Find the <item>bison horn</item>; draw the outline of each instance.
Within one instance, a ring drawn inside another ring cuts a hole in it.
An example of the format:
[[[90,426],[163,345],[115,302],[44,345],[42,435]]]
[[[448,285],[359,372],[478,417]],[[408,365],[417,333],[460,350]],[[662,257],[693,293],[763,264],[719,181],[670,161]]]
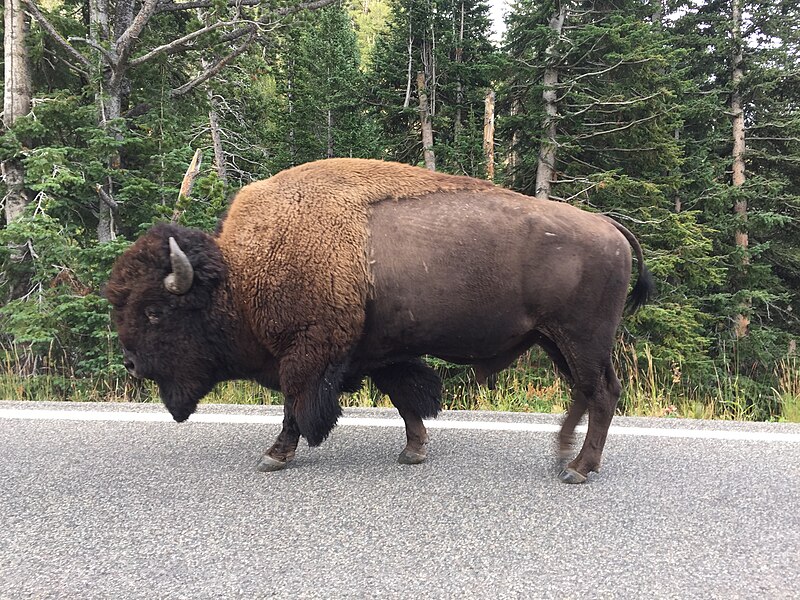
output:
[[[164,278],[164,286],[170,292],[177,295],[185,294],[190,288],[192,284],[194,275],[192,266],[186,255],[181,249],[173,237],[169,237],[170,253],[170,259],[172,268],[172,272]]]

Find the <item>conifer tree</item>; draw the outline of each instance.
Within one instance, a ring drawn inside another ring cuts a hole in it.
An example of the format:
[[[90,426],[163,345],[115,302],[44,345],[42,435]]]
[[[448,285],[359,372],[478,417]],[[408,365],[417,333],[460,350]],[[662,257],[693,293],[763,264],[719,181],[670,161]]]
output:
[[[421,160],[422,148],[418,102],[415,96],[417,72],[423,73],[433,133],[438,170],[483,176],[485,171],[482,144],[484,100],[487,89],[491,87],[496,73],[496,53],[488,38],[490,29],[487,3],[478,0],[397,0],[392,5],[392,12],[386,33],[378,38],[373,61],[372,78],[373,101],[386,138],[388,157],[405,162],[417,163]]]
[[[273,108],[272,119],[279,124],[276,145],[283,148],[284,163],[275,166],[283,168],[317,159],[346,156],[367,157],[377,155],[378,142],[362,101],[364,76],[360,70],[357,42],[351,18],[342,6],[332,6],[296,18],[281,41],[277,58],[281,80],[280,95]]]
[[[699,93],[684,105],[687,160],[683,180],[683,196],[689,197],[718,232],[714,237],[714,251],[726,264],[728,275],[718,288],[708,312],[719,316],[715,347],[717,356],[729,364],[731,377],[740,375],[759,380],[772,374],[774,357],[786,351],[798,334],[797,295],[800,260],[797,250],[797,220],[800,215],[797,158],[800,148],[800,122],[795,101],[800,85],[798,45],[800,26],[800,12],[793,2],[709,0],[699,5],[680,3],[673,7],[681,14],[674,24],[675,43],[688,50],[684,64]],[[743,324],[749,322],[746,338]]]

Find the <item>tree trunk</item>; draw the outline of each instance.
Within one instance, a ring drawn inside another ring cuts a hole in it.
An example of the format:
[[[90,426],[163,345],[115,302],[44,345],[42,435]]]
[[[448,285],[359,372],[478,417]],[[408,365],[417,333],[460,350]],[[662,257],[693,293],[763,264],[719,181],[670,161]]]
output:
[[[11,128],[19,117],[27,115],[31,109],[32,87],[31,66],[26,41],[30,25],[29,18],[20,0],[6,0],[4,11],[4,101],[3,124],[5,129]],[[24,185],[25,175],[24,167],[19,159],[12,158],[2,162],[2,175],[6,187],[5,206],[5,215],[7,224],[11,222],[23,213],[29,201]]]
[[[745,182],[745,128],[741,88],[741,82],[743,78],[743,54],[741,28],[742,22],[742,0],[732,0],[732,39],[733,43],[732,70],[732,90],[730,102],[730,110],[732,121],[733,144],[732,157],[732,185],[736,188],[741,188]],[[735,245],[742,251],[742,270],[746,271],[749,264],[749,258],[747,253],[749,244],[748,234],[744,228],[738,228],[735,234]],[[735,318],[734,331],[737,339],[747,335],[749,324],[749,319],[745,314],[751,303],[747,301],[742,304],[741,311]],[[734,202],[734,214],[742,225],[747,220],[747,199],[741,194]]]
[[[334,147],[333,124],[333,111],[329,108],[327,112],[326,137],[327,141],[326,158],[334,158]]]
[[[122,94],[121,75],[114,72],[121,67],[115,64],[110,73],[99,52],[95,52],[93,60],[97,61],[95,68],[104,75],[101,79],[102,85],[95,95],[98,114],[98,123],[114,137],[121,139],[121,135],[112,129],[114,120],[121,117]],[[98,241],[102,243],[114,240],[116,236],[114,217],[111,205],[106,199],[113,200],[114,192],[113,179],[110,172],[98,193],[98,216],[97,233]],[[111,37],[109,15],[109,5],[107,0],[90,0],[90,38],[96,45],[107,45]],[[119,152],[113,151],[109,157],[107,164],[110,171],[119,170],[121,162]],[[125,27],[123,23],[118,23],[115,29],[124,31]],[[121,11],[123,17],[127,14],[130,19],[133,11]]]
[[[456,81],[456,108],[454,120],[454,137],[458,137],[462,127],[463,84],[460,78]],[[460,4],[460,20],[458,40],[458,44],[455,53],[455,64],[460,65],[463,61],[464,22],[465,16],[465,9],[463,0]]]
[[[520,159],[519,148],[521,141],[521,132],[519,127],[515,126],[512,136],[508,162],[511,179],[511,187],[516,189],[517,183],[517,170],[520,164]],[[511,104],[510,115],[514,117],[522,113],[522,103],[518,96],[514,96]]]
[[[408,58],[407,71],[407,81],[406,92],[403,107],[407,109],[410,105],[410,103],[412,84],[412,71],[413,57],[412,53],[413,47],[413,39],[411,29],[411,17],[409,14],[409,31],[407,49]]]
[[[100,125],[109,131],[110,135],[120,140],[122,137],[120,132],[116,131],[115,119],[119,119],[121,115],[121,90],[117,87],[108,90],[106,94],[100,92],[97,97]],[[116,240],[116,226],[111,204],[103,200],[101,195],[98,206],[98,220],[97,231],[98,241],[102,243]],[[121,169],[121,159],[118,151],[113,151],[108,158],[109,175],[102,189],[106,196],[113,199],[114,193],[113,172]]]
[[[207,89],[207,94],[209,102],[209,122],[214,154],[214,160],[217,173],[220,180],[227,186],[227,174],[225,157],[222,142],[221,128],[219,124],[217,109],[217,102],[211,89]]]
[[[558,116],[556,87],[558,83],[559,74],[556,64],[557,45],[563,28],[567,8],[566,2],[562,2],[550,21],[549,26],[553,33],[553,40],[546,50],[548,61],[543,77],[543,100],[546,117],[543,124],[544,134],[540,148],[538,158],[535,192],[535,197],[546,199],[550,197],[552,183],[555,179],[556,145],[557,122]]]
[[[495,173],[494,154],[494,141],[495,119],[494,109],[495,103],[495,94],[494,90],[488,90],[485,99],[484,126],[483,139],[483,147],[486,163],[486,176],[490,181],[494,180]]]
[[[425,87],[425,77],[423,72],[417,72],[417,86],[419,102],[419,107],[422,135],[423,155],[426,168],[432,171],[436,171],[435,160],[435,156],[433,148],[433,135],[431,119]]]

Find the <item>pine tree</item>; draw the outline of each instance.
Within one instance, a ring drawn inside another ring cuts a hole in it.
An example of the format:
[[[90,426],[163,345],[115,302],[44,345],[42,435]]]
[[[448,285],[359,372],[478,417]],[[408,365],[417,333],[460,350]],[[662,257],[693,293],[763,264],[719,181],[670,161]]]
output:
[[[386,34],[379,37],[375,50],[372,73],[372,86],[377,113],[386,138],[388,158],[418,164],[422,155],[419,109],[416,95],[416,74],[423,73],[432,127],[438,169],[450,172],[483,175],[485,170],[482,140],[484,100],[487,89],[493,85],[497,61],[495,50],[488,39],[490,28],[487,3],[475,0],[398,0],[392,4],[392,11]]]
[[[792,338],[798,336],[797,297],[799,268],[797,219],[800,214],[797,156],[800,151],[800,121],[795,101],[800,84],[797,68],[800,13],[792,2],[743,2],[741,6],[741,36],[734,35],[734,0],[711,0],[699,5],[679,5],[681,17],[674,24],[675,43],[688,49],[685,64],[699,92],[684,108],[687,157],[682,194],[703,212],[703,219],[715,228],[714,251],[726,265],[728,276],[717,288],[708,309],[716,318],[715,354],[729,366],[730,377],[745,376],[745,380],[767,381],[774,369],[774,361],[785,352]],[[751,402],[766,398],[756,410],[769,413],[770,392],[763,388],[750,394]],[[743,123],[744,151],[736,149],[733,126],[739,118]],[[743,311],[749,325],[746,338],[735,326]]]
[[[277,57],[281,82],[279,93],[281,97],[273,107],[273,120],[280,125],[276,142],[283,147],[284,164],[278,166],[285,167],[323,158],[342,156],[370,157],[378,154],[378,141],[362,101],[363,75],[359,68],[359,54],[352,22],[346,10],[338,5],[297,17],[282,39]]]

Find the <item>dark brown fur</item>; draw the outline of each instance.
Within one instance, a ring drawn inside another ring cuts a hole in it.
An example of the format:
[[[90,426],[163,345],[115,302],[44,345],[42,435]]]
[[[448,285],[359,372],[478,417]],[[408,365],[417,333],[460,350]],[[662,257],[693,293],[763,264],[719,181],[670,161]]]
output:
[[[639,279],[631,297],[634,308],[646,300],[653,287],[634,236],[615,222],[564,204],[528,198],[473,179],[437,174],[405,165],[356,159],[332,159],[294,168],[243,189],[236,197],[216,239],[196,231],[164,225],[152,229],[118,260],[106,289],[130,369],[159,383],[165,403],[177,420],[185,420],[215,382],[244,377],[282,391],[286,397],[284,430],[266,456],[278,466],[292,458],[300,434],[315,446],[327,436],[340,414],[338,395],[368,375],[396,404],[407,425],[408,443],[400,461],[417,462],[424,458],[427,434],[420,418],[436,415],[440,401],[440,380],[418,357],[429,353],[454,362],[476,364],[483,373],[500,371],[535,342],[543,346],[573,385],[575,400],[562,432],[562,450],[566,449],[577,415],[590,412],[590,433],[582,451],[569,468],[582,476],[596,468],[620,386],[609,363],[614,334],[623,310],[631,266],[630,245],[639,258]],[[195,281],[188,293],[179,297],[166,291],[161,281],[170,271],[168,237],[174,237],[195,267]]]

